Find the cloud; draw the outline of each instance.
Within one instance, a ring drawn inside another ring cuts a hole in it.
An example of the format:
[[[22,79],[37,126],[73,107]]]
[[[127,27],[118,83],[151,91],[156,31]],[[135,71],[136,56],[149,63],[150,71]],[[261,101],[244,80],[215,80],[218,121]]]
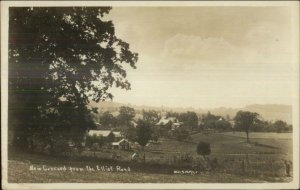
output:
[[[198,64],[253,64],[251,63],[260,64],[275,64],[290,63],[291,51],[291,41],[286,32],[282,32],[281,27],[270,22],[259,22],[252,25],[246,33],[242,34],[237,34],[241,43],[234,43],[222,37],[218,38],[214,37],[207,38],[200,36],[181,34],[174,35],[165,41],[163,50],[161,54],[162,59],[182,62],[194,62]]]
[[[231,44],[223,38],[202,38],[201,36],[197,36],[180,34],[176,34],[165,42],[164,48],[162,52],[162,57],[165,58],[175,60],[182,59],[192,61],[209,62],[213,62],[218,63],[224,61],[224,59],[232,56],[237,51],[236,47]]]

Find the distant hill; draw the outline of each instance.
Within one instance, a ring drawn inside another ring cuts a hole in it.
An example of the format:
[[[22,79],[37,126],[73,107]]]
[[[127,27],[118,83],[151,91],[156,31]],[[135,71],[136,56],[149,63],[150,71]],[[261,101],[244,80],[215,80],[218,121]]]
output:
[[[107,102],[101,102],[97,103],[93,102],[89,104],[93,107],[97,107],[101,112],[105,111],[109,111],[113,113],[118,111],[120,106],[128,106],[134,108],[138,112],[142,110],[153,110],[165,112],[168,111],[180,112],[193,111],[199,114],[206,114],[209,110],[212,114],[224,116],[224,117],[228,115],[229,117],[233,118],[239,110],[255,112],[259,113],[263,119],[271,121],[280,120],[285,121],[290,124],[292,123],[292,106],[288,105],[270,104],[254,104],[246,106],[242,108],[229,108],[223,107],[211,109],[205,109],[189,107],[188,108],[176,107],[168,107],[162,106],[158,107],[150,106],[138,105],[126,104],[114,102],[110,102],[106,101]]]
[[[252,111],[250,112],[256,112],[260,114],[264,119],[269,120],[277,120],[279,119],[285,121],[290,124],[292,123],[292,106],[286,105],[279,105],[273,104],[261,105],[256,104],[247,106],[242,110]]]

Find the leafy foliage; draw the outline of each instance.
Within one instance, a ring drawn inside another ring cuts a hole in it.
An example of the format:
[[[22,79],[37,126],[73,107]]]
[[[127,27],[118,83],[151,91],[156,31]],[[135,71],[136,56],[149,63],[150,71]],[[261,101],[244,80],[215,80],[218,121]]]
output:
[[[247,142],[249,142],[249,132],[252,127],[259,121],[258,116],[259,118],[259,114],[253,112],[245,111],[239,111],[236,115],[234,119],[235,123],[235,127],[236,129],[240,129],[245,131],[247,135]]]
[[[229,121],[224,119],[223,117],[212,114],[210,112],[206,113],[208,114],[202,115],[202,128],[217,129],[215,130],[224,131],[231,130],[232,128],[232,127]]]
[[[205,158],[206,155],[210,155],[211,153],[210,144],[206,142],[199,142],[197,146],[197,152],[198,154],[203,156]]]
[[[289,127],[287,123],[281,120],[278,120],[274,122],[272,126],[272,127],[276,132],[281,133],[279,132],[284,132],[289,130]]]
[[[152,134],[151,128],[151,124],[148,122],[143,120],[139,120],[138,123],[136,130],[137,128],[137,134],[136,132],[137,136],[136,140],[143,148],[146,145],[151,138]]]
[[[128,127],[132,125],[132,121],[135,116],[135,112],[134,108],[129,107],[125,106],[121,106],[119,110],[119,115],[117,116],[118,124],[121,126]]]
[[[187,141],[191,140],[191,137],[188,130],[184,129],[176,129],[174,130],[173,131],[173,136],[177,139],[175,140],[182,141]]]
[[[231,123],[223,119],[221,120],[219,120],[215,122],[215,128],[220,131],[227,131],[232,129],[232,127]]]
[[[158,112],[154,110],[151,110],[147,111],[143,110],[142,112],[143,116],[143,120],[147,121],[153,124],[153,125],[157,123],[158,122],[160,118]]]
[[[117,123],[117,119],[108,111],[105,111],[100,117],[100,122],[103,126],[108,127],[115,127]]]
[[[95,136],[97,135],[89,136],[89,134],[86,138],[86,147],[90,147],[91,149],[96,150],[103,146],[107,140],[106,141],[105,137],[101,136]]]
[[[194,112],[187,111],[189,112],[179,114],[178,120],[184,123],[184,126],[188,127],[190,129],[196,129],[198,125],[198,117],[196,113]]]
[[[124,137],[125,137],[129,140],[133,142],[135,142],[137,139],[137,130],[136,128],[131,126],[132,127],[128,127],[124,129],[123,128],[123,133]]]
[[[171,123],[168,124],[164,126],[160,126],[158,125],[152,126],[153,135],[151,136],[153,136],[152,140],[156,141],[156,137],[157,139],[160,138],[170,138],[170,134],[169,132],[171,129]]]
[[[109,13],[111,7],[66,7],[62,8],[44,7],[14,7],[9,10],[9,128],[14,131],[14,144],[19,147],[23,146],[23,148],[33,147],[31,138],[35,134],[40,135],[45,142],[53,146],[53,136],[59,134],[66,138],[70,138],[78,144],[87,128],[93,125],[90,113],[97,111],[87,106],[90,100],[99,101],[114,97],[107,91],[110,87],[114,86],[130,90],[130,84],[126,79],[126,71],[123,66],[127,64],[134,68],[138,58],[137,54],[130,51],[129,44],[116,37],[113,23],[104,19],[105,14]]]

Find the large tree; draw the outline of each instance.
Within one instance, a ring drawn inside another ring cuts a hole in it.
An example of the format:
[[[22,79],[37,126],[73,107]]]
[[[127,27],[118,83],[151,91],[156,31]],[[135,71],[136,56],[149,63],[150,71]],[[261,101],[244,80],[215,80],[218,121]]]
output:
[[[137,135],[136,140],[141,146],[143,150],[145,146],[151,138],[152,136],[151,123],[147,122],[149,121],[140,120],[138,122],[136,135]]]
[[[105,127],[115,127],[116,125],[117,120],[109,111],[105,111],[100,117],[100,123]]]
[[[138,120],[136,130],[136,140],[142,148],[143,152],[144,150],[144,148],[147,144],[150,139],[151,141],[152,135],[152,129],[151,131],[152,124],[150,122],[143,120]],[[144,151],[143,160],[145,163],[145,153]]]
[[[133,108],[126,106],[121,106],[119,109],[119,115],[117,116],[118,124],[123,127],[128,127],[132,126],[132,121],[135,116],[135,112],[134,108]]]
[[[32,147],[33,137],[49,141],[54,137],[63,136],[74,140],[81,136],[91,123],[90,112],[95,110],[88,107],[89,100],[98,101],[114,97],[107,91],[110,87],[114,86],[130,90],[130,84],[126,79],[126,71],[123,66],[127,64],[134,68],[138,58],[137,54],[130,51],[129,44],[116,37],[113,22],[104,18],[112,8],[108,7],[63,7],[58,8],[50,7],[11,7],[9,11],[9,130],[13,131],[15,145],[21,145],[25,148]]]
[[[197,128],[198,124],[198,117],[196,113],[194,112],[193,112],[187,111],[189,112],[179,114],[179,118],[178,119],[182,122],[183,122],[185,126],[192,130]]]
[[[143,110],[142,113],[143,116],[143,120],[147,121],[153,124],[153,125],[157,123],[158,122],[160,118],[158,112],[154,110],[147,110],[149,111]]]
[[[249,140],[249,134],[250,130],[259,120],[259,114],[254,112],[244,111],[238,111],[234,119],[235,123],[235,128],[237,129],[244,130],[246,132],[247,138],[247,142],[251,142]]]
[[[289,129],[288,124],[285,122],[281,120],[278,120],[276,121],[272,124],[273,130],[277,132],[278,133],[286,131],[290,130]]]

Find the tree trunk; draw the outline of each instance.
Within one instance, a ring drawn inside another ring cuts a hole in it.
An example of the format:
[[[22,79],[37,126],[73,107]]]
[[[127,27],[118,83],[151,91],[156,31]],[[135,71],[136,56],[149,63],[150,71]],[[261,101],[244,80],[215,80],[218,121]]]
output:
[[[34,151],[34,144],[32,138],[32,137],[28,139],[28,151],[31,153],[35,152]]]
[[[144,146],[142,146],[143,156],[143,163],[145,163],[145,155]]]
[[[54,155],[55,153],[54,142],[51,140],[50,139],[49,146],[50,144],[50,149],[49,150],[51,155]]]
[[[249,131],[246,131],[247,139],[247,143],[249,143],[250,142],[249,137]]]

